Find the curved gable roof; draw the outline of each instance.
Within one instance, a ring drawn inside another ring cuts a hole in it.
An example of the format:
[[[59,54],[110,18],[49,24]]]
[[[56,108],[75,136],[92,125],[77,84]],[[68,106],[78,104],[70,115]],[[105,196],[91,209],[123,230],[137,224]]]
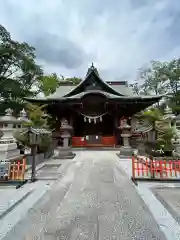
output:
[[[104,82],[99,76],[97,69],[93,66],[93,63],[92,65],[88,70],[87,74],[84,80],[79,83],[76,87],[66,94],[65,93],[64,97],[70,97],[79,93],[82,92],[81,87],[83,90],[83,87],[88,80],[93,74],[99,82],[103,85],[107,92],[110,92],[108,93],[113,94],[119,96],[125,96],[127,92],[128,91],[123,91],[123,88],[122,91],[116,91],[115,88],[111,87],[108,83]],[[128,89],[128,87],[124,85],[123,87]],[[122,85],[121,86],[122,88]]]

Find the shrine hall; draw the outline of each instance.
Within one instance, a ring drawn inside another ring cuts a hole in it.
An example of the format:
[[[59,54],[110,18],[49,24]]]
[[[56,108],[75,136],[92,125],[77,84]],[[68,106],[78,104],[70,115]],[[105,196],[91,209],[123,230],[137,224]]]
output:
[[[128,124],[131,125],[131,119],[133,115],[141,111],[159,101],[162,96],[148,96],[136,95],[128,85],[126,81],[104,81],[100,76],[97,69],[93,65],[89,68],[85,77],[81,82],[77,84],[70,82],[62,81],[56,92],[49,96],[41,98],[26,98],[27,101],[36,104],[46,104],[48,114],[50,114],[54,120],[54,135],[59,132],[61,119],[63,118],[67,119],[69,124],[73,127],[73,131],[71,141],[72,147],[113,147],[121,145],[121,136],[119,128],[120,119],[124,118],[128,118]]]

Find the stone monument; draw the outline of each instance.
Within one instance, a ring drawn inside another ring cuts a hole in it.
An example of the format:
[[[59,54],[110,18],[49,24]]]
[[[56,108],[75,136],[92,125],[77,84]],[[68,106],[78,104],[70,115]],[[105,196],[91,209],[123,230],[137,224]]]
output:
[[[124,119],[120,121],[120,127],[119,125],[118,129],[121,130],[121,136],[123,140],[123,144],[120,148],[120,154],[119,152],[118,156],[131,156],[133,152],[133,150],[131,146],[130,145],[131,130],[131,126],[127,123],[127,119]]]
[[[12,117],[13,111],[12,109],[6,109],[5,112],[6,113],[5,116],[1,117],[0,118],[0,126],[1,124],[0,130],[2,133],[3,134],[1,138],[0,139],[0,161],[8,162],[14,160],[19,159],[22,157],[18,148],[17,150],[17,145],[16,140],[13,135],[16,126],[21,124],[21,121],[16,118],[13,115]]]
[[[73,127],[69,125],[67,120],[66,119],[62,119],[61,122],[60,133],[61,139],[62,137],[63,142],[62,146],[58,146],[55,151],[56,153],[54,157],[54,158],[59,159],[73,159],[75,157],[75,153],[73,153],[71,147],[69,143],[72,133]]]
[[[177,157],[180,157],[180,114],[176,116],[175,121],[176,119],[175,131],[175,135],[176,135],[173,143],[174,149],[173,155]]]

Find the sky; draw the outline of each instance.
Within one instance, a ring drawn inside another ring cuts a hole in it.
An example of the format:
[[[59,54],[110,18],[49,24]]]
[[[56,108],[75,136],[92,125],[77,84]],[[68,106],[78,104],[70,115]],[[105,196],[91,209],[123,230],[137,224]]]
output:
[[[132,82],[138,74],[138,69],[145,66],[152,60],[158,60],[165,61],[180,56],[180,0],[1,0],[0,15],[0,22],[11,34],[13,39],[20,41],[25,41],[36,48],[37,63],[41,65],[46,73],[55,73],[68,77],[85,77],[88,67],[93,63],[98,70],[100,75],[106,81],[123,80]]]

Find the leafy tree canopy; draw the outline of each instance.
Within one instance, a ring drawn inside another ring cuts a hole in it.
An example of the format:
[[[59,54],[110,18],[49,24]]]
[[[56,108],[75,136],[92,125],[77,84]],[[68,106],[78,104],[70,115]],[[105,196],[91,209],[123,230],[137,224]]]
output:
[[[47,128],[48,126],[48,118],[49,116],[47,115],[45,110],[46,106],[46,105],[39,106],[34,104],[28,103],[26,106],[27,111],[29,120],[31,121],[30,125],[34,127],[43,128]]]
[[[20,43],[17,41],[12,40],[10,33],[0,24],[0,87],[2,90],[0,93],[0,97],[3,101],[0,106],[0,112],[3,112],[4,109],[7,108],[7,101],[16,112],[18,106],[22,108],[18,105],[22,105],[22,98],[27,96],[31,96],[34,94],[32,90],[32,86],[38,81],[38,77],[42,75],[42,69],[35,62],[35,55],[34,53],[35,49],[24,42]]]
[[[138,79],[134,83],[130,85],[135,93],[137,94],[150,95],[155,95],[164,94],[166,97],[168,103],[173,110],[173,112],[177,114],[180,113],[180,58],[176,59],[174,59],[168,62],[152,61],[151,62],[149,67],[148,68],[144,68],[139,71],[140,73]]]
[[[63,76],[59,77],[58,77],[56,73],[54,73],[50,75],[44,75],[40,77],[38,84],[39,92],[43,93],[46,96],[48,96],[55,92],[57,88],[66,83],[72,84],[76,84],[80,83],[81,79],[76,77],[68,78],[64,78]]]

